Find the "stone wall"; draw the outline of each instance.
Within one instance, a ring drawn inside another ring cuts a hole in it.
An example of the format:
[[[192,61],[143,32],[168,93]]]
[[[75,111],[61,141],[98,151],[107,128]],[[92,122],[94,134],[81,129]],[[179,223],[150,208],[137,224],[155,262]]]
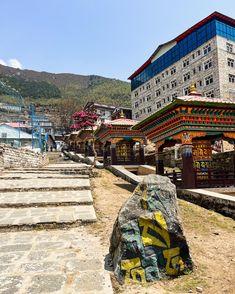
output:
[[[44,154],[34,152],[34,151],[21,148],[17,148],[4,144],[0,144],[0,167],[3,168],[8,168],[29,167],[40,167],[45,165],[49,163],[47,156]]]
[[[222,170],[231,172],[234,171],[235,155],[235,151],[230,151],[232,152],[226,152],[214,154],[212,154],[212,169]]]
[[[235,42],[231,40],[228,40],[220,36],[217,36],[216,39],[217,39],[218,49],[218,62],[220,78],[220,95],[225,99],[230,99],[235,100],[235,92],[234,85],[235,84],[227,82],[229,81],[229,74],[235,75],[235,67],[228,66],[228,58],[233,59],[234,59],[234,52],[227,52],[226,43],[232,44],[234,48],[235,46]]]
[[[166,106],[167,104],[171,103],[175,94],[179,97],[185,95],[185,90],[191,86],[192,82],[196,82],[198,92],[205,96],[212,90],[214,91],[214,97],[223,97],[224,99],[229,98],[228,94],[225,91],[221,96],[220,87],[220,80],[225,80],[227,87],[232,88],[232,87],[228,82],[228,75],[223,79],[219,76],[228,66],[220,66],[221,71],[219,73],[218,64],[217,38],[214,37],[191,52],[146,82],[131,92],[131,99],[133,115],[133,119],[143,120],[151,114]],[[211,75],[213,73],[213,83],[208,85],[205,82],[205,78]],[[212,60],[212,65],[209,69],[205,70],[204,63],[210,59]],[[203,53],[203,48],[209,44],[211,45],[211,51],[206,54]],[[189,64],[185,67],[182,66],[183,60],[185,60],[189,58]],[[190,78],[186,81],[184,81],[184,74],[186,74],[190,72]],[[171,82],[176,79],[176,87],[172,87]],[[174,66],[176,68],[176,72],[171,74],[171,70]],[[160,90],[160,96],[156,98],[156,92]],[[224,45],[227,41],[222,37]],[[200,55],[197,54],[200,49]],[[227,62],[227,57],[224,61]]]
[[[182,168],[181,151],[179,147],[178,146],[176,152],[174,147],[169,147],[171,148],[165,148],[163,154],[164,167],[169,167],[176,168],[174,167]],[[150,166],[154,166],[156,165],[155,152],[151,152],[153,153],[146,154],[145,157],[145,164],[152,165]]]

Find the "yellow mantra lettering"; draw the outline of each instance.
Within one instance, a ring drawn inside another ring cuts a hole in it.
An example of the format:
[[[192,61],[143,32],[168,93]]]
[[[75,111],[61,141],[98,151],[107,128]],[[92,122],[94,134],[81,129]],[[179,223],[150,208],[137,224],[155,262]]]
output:
[[[143,227],[142,238],[142,239],[144,246],[154,245],[159,247],[168,248],[170,247],[170,239],[168,231],[167,225],[163,216],[160,211],[155,213],[154,214],[154,220],[158,223],[160,227],[160,228],[151,222],[153,222],[153,219],[149,219],[139,218],[139,227]],[[161,236],[165,242],[165,244],[156,237],[152,235],[148,232],[149,229],[153,230]]]
[[[146,282],[145,276],[145,272],[143,268],[141,266],[140,258],[135,258],[127,260],[122,260],[121,263],[121,270],[127,271],[125,273],[125,282],[127,283],[131,281],[131,280],[136,281],[140,281],[136,278],[139,277],[140,277],[141,282]]]
[[[166,273],[170,275],[176,275],[178,272],[183,270],[184,268],[184,263],[182,259],[179,255],[180,251],[179,252],[179,247],[175,247],[177,248],[171,248],[163,251],[164,258],[167,260],[166,267]]]

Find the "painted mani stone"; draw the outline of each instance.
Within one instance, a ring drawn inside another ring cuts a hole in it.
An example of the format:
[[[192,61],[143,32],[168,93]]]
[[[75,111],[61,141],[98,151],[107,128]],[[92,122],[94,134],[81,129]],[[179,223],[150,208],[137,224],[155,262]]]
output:
[[[166,278],[169,276],[176,276],[190,272],[193,268],[193,264],[190,255],[188,246],[178,216],[176,194],[176,190],[174,186],[167,177],[156,175],[149,175],[138,185],[133,194],[127,201],[120,210],[117,219],[115,223],[110,241],[110,253],[112,257],[116,277],[120,283],[126,283],[134,281],[143,283]]]

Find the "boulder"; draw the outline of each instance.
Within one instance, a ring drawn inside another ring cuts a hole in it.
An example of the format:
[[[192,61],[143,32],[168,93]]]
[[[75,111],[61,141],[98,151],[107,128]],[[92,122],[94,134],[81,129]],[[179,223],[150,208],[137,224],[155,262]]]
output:
[[[110,252],[114,267],[115,274],[119,282],[122,283],[133,281],[144,282],[149,282],[165,278],[169,276],[177,276],[184,273],[188,273],[192,270],[193,266],[185,236],[184,236],[178,213],[175,184],[174,186],[167,177],[156,175],[150,175],[145,177],[135,190],[132,196],[126,202],[120,210],[114,226],[110,241]]]

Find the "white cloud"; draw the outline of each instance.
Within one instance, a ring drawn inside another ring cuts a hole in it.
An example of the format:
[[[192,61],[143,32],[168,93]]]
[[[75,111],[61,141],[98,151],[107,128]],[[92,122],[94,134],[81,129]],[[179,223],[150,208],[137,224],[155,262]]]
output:
[[[0,60],[0,64],[6,66],[7,65],[5,61],[1,59]]]
[[[3,61],[5,60],[0,59],[0,64],[2,64],[2,65],[11,67],[16,68],[22,69],[23,68],[21,62],[18,60],[14,58],[10,59],[9,58],[8,62]]]
[[[22,64],[16,59],[9,59],[8,64],[10,67],[22,69]]]

